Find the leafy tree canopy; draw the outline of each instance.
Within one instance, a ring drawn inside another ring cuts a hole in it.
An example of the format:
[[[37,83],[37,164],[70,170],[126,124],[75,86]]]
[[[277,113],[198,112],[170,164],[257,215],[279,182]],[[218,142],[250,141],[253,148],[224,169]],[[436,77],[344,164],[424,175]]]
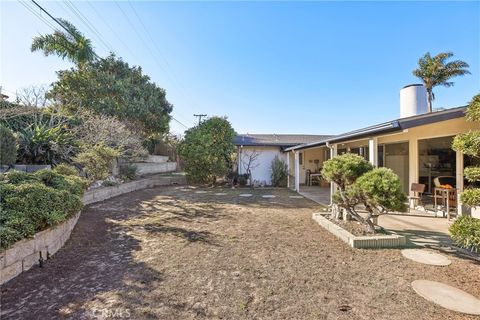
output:
[[[418,60],[418,68],[412,71],[413,75],[422,80],[428,92],[428,100],[430,111],[432,110],[432,102],[435,98],[433,91],[434,87],[438,86],[451,87],[455,83],[451,81],[452,77],[461,76],[471,73],[468,70],[469,66],[467,63],[461,60],[447,61],[448,59],[452,58],[454,54],[450,52],[442,52],[432,57],[430,53],[428,52]]]
[[[147,135],[156,135],[168,132],[170,116],[173,106],[166,100],[166,91],[153,83],[148,76],[143,74],[140,67],[131,67],[121,59],[112,54],[106,58],[99,59],[87,65],[83,68],[66,70],[57,72],[59,80],[55,82],[49,95],[72,112],[78,109],[88,109],[104,115],[114,116],[123,121],[129,122],[141,129]]]
[[[31,49],[32,52],[41,50],[46,56],[54,54],[59,56],[63,59],[67,59],[76,64],[77,66],[82,67],[87,63],[94,60],[96,55],[95,53],[90,39],[86,38],[75,26],[68,21],[60,18],[57,18],[65,28],[67,30],[56,31],[52,34],[42,35],[33,38]]]
[[[180,156],[185,163],[185,171],[189,180],[193,182],[206,183],[214,183],[217,177],[225,176],[231,166],[231,156],[235,149],[233,142],[235,133],[230,123],[226,118],[220,117],[213,117],[186,131],[184,139],[180,143],[178,147]]]

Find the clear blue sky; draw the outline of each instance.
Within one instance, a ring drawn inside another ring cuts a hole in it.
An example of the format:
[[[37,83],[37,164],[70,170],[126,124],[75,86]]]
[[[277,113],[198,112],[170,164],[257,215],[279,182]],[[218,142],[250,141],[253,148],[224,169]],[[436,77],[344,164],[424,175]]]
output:
[[[480,2],[198,2],[118,2],[130,20],[126,19],[115,2],[73,2],[119,55],[132,64],[139,65],[159,85],[166,89],[168,98],[175,106],[173,116],[188,126],[196,121],[192,114],[226,115],[239,133],[294,133],[333,134],[396,118],[399,113],[399,89],[407,84],[418,82],[411,72],[420,56],[426,52],[453,51],[457,58],[470,63],[472,75],[456,79],[453,88],[437,88],[434,107],[452,107],[466,104],[480,89]],[[49,33],[51,29],[19,3],[2,1],[0,5],[1,15],[0,85],[11,92],[28,85],[50,83],[55,80],[55,71],[70,66],[58,58],[28,51],[32,37],[40,33]],[[54,15],[71,21],[92,40],[99,56],[107,55],[108,51],[89,29],[76,17],[64,2],[39,1]],[[130,6],[135,9],[154,41],[154,45]],[[172,121],[172,131],[182,132],[184,128]]]

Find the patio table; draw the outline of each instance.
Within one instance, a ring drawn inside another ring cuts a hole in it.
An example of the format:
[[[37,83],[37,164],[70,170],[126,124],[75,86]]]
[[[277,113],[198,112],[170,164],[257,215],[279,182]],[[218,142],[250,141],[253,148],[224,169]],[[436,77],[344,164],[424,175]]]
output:
[[[447,220],[450,220],[450,201],[452,200],[456,201],[453,203],[456,203],[457,189],[455,188],[447,188],[435,187],[434,190],[434,207],[436,211],[437,209],[437,199],[441,197],[443,205],[446,206],[447,218]]]

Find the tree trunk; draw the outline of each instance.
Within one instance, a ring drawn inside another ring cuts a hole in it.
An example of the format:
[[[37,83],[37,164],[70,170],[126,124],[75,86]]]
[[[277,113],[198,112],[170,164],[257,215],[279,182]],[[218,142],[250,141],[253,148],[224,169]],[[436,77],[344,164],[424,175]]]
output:
[[[433,97],[433,93],[431,87],[429,90],[427,87],[428,101],[428,110],[427,110],[429,113],[432,112],[433,108],[432,105]]]

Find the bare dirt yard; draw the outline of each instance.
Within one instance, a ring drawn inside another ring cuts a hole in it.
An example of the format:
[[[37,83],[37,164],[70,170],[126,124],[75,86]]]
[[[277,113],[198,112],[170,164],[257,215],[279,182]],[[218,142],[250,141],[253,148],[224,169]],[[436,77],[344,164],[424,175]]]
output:
[[[175,187],[161,187],[131,193],[86,207],[69,241],[43,268],[35,267],[1,287],[1,319],[51,319],[60,318],[83,319],[106,318],[157,319],[441,319],[475,319],[437,306],[416,295],[410,285],[413,280],[420,279],[439,281],[462,289],[475,296],[480,297],[480,265],[451,256],[453,263],[447,267],[426,266],[403,258],[399,250],[353,250],[311,220],[311,213],[322,208],[309,200],[289,198],[293,193],[287,190],[256,190],[206,189]],[[239,197],[245,193],[253,193],[252,197]],[[267,194],[275,195],[275,198],[262,198]]]

